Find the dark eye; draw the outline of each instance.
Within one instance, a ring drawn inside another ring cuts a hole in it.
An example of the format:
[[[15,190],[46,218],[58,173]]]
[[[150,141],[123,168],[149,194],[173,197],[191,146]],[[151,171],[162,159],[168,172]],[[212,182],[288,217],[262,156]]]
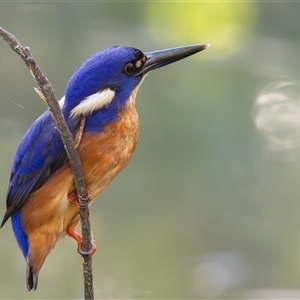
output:
[[[125,66],[124,71],[129,75],[133,75],[135,70],[135,65],[131,62],[130,62]]]

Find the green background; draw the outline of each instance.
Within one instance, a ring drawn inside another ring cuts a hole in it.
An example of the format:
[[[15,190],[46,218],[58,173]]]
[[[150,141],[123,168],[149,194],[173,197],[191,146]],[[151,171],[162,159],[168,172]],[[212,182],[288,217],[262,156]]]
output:
[[[299,19],[300,3],[292,2],[141,2],[31,2],[0,2],[0,25],[15,34],[22,44],[30,47],[44,72],[52,83],[59,98],[63,96],[68,79],[80,64],[91,54],[111,45],[133,45],[144,52],[195,43],[211,43],[211,48],[183,61],[153,72],[147,77],[138,94],[137,107],[140,117],[140,141],[130,164],[97,199],[91,208],[91,222],[98,249],[93,259],[95,291],[96,298],[111,299],[147,299],[300,298],[300,86],[300,23]],[[28,294],[25,284],[25,263],[8,223],[0,232],[0,299],[59,299],[82,298],[82,263],[73,240],[66,238],[60,241],[51,253],[41,271],[38,291]],[[11,165],[17,145],[31,123],[45,110],[45,106],[33,90],[35,83],[21,60],[1,40],[0,47],[0,177],[1,215],[5,210],[5,198]]]

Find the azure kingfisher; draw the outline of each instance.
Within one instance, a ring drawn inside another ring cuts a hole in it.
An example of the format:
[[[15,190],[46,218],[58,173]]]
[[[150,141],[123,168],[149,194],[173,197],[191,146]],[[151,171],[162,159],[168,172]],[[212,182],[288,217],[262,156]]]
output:
[[[81,160],[83,172],[87,188],[91,198],[91,203],[129,162],[137,143],[139,128],[139,120],[135,105],[136,94],[143,80],[148,72],[167,65],[206,49],[210,45],[205,44],[174,48],[145,53],[135,48],[129,47],[117,46],[105,49],[89,57],[70,78],[66,88],[65,95],[60,101],[60,106],[68,127],[73,136]],[[34,122],[20,142],[13,162],[6,202],[7,209],[0,227],[11,217],[13,232],[27,263],[26,281],[28,290],[36,290],[39,272],[47,256],[58,240],[66,235],[76,239],[80,252],[82,241],[82,236],[74,230],[80,219],[76,190],[70,165],[59,133],[48,109]],[[90,255],[97,249],[94,242]]]

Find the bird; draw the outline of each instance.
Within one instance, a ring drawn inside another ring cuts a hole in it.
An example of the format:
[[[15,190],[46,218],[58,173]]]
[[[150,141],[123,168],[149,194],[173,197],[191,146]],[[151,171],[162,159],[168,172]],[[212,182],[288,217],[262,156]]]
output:
[[[139,119],[135,104],[136,94],[145,77],[152,71],[197,53],[209,47],[209,44],[198,44],[143,53],[136,48],[125,46],[114,46],[100,51],[92,55],[76,70],[67,83],[65,94],[59,102],[63,116],[70,131],[73,136],[81,162],[84,177],[90,199],[89,206],[94,200],[129,162],[137,144],[139,132]],[[22,139],[17,149],[12,165],[6,200],[6,211],[1,224],[1,229],[10,217],[14,235],[27,264],[26,275],[26,284],[28,291],[37,289],[39,272],[46,258],[59,239],[67,235],[75,239],[78,245],[78,251],[81,250],[82,237],[75,229],[80,219],[76,190],[70,165],[59,133],[52,119],[49,108],[32,124]],[[96,249],[96,245],[93,240],[91,252],[87,255],[92,255]]]

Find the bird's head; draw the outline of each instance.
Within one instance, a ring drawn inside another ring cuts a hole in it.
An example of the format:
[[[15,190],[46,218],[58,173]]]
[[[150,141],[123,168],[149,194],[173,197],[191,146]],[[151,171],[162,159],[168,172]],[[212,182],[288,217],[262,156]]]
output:
[[[145,53],[135,48],[118,46],[105,49],[93,55],[86,60],[73,75],[69,81],[66,90],[63,111],[71,115],[82,115],[87,116],[93,113],[111,107],[122,109],[132,93],[137,90],[145,75],[150,71],[169,64],[189,56],[203,50],[210,45],[194,45]]]

